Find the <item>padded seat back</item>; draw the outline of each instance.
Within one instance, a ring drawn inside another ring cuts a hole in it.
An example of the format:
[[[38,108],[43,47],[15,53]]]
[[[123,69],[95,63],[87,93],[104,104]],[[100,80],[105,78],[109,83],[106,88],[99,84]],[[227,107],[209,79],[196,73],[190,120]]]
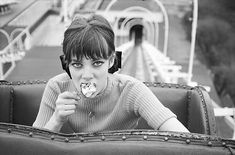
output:
[[[191,131],[189,132],[204,134],[212,135],[216,135],[216,130],[215,119],[212,106],[210,97],[206,91],[200,87],[191,87],[183,85],[176,84],[156,83],[145,83],[165,106],[172,110],[176,114],[178,119]],[[35,120],[38,112],[42,95],[47,81],[34,81],[30,82],[20,82],[4,83],[6,82],[0,84],[0,122],[19,124],[31,126]],[[141,119],[139,122],[137,129],[152,129],[147,124],[145,120]],[[67,133],[71,132],[65,124],[63,132]]]
[[[147,83],[148,82],[145,83],[158,98],[164,105],[170,109],[176,114],[178,119],[188,128],[190,132],[197,133],[199,133],[211,135],[216,135],[216,126],[214,113],[212,105],[210,96],[209,95],[204,88],[200,87],[191,87],[184,85],[175,84],[159,83]],[[139,127],[137,128],[145,128],[143,129],[149,128],[147,124],[143,119],[139,123]]]
[[[8,155],[22,154],[31,155],[42,155],[46,154],[55,155],[65,155],[63,154],[75,155],[79,154],[86,155],[102,155],[106,154],[119,155],[128,155],[132,154],[145,155],[154,155],[158,154],[171,155],[196,155],[194,154],[203,155],[223,155],[234,154],[235,150],[235,141],[230,139],[224,139],[220,137],[202,134],[169,132],[148,130],[130,130],[114,131],[94,133],[87,133],[65,134],[57,133],[46,130],[38,129],[27,126],[18,125],[0,122],[0,138],[1,154]]]

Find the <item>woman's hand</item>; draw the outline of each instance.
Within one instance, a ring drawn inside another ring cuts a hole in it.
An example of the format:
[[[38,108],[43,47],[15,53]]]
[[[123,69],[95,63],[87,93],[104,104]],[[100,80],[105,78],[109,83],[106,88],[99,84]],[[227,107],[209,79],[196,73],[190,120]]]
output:
[[[56,106],[55,111],[53,115],[58,123],[63,123],[67,121],[68,116],[69,116],[75,112],[76,106],[80,97],[75,93],[77,92],[70,93],[72,92],[64,92],[59,95],[57,100],[56,102]]]
[[[55,110],[51,118],[46,125],[45,128],[51,130],[55,131],[59,131],[63,124],[67,121],[68,117],[68,116],[72,115],[75,111],[76,110],[76,106],[80,97],[76,92],[74,92],[72,93],[67,91],[60,94],[59,95],[56,101],[56,105]]]
[[[169,119],[163,123],[159,129],[163,131],[169,131],[184,132],[189,132],[189,131],[177,118],[173,117]]]

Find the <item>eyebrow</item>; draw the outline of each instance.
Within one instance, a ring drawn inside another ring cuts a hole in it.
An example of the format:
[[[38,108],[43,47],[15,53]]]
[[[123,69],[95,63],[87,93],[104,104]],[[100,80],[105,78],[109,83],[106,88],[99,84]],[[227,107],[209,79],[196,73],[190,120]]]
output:
[[[72,59],[71,58],[71,63],[72,61],[75,62],[82,62],[82,60]]]

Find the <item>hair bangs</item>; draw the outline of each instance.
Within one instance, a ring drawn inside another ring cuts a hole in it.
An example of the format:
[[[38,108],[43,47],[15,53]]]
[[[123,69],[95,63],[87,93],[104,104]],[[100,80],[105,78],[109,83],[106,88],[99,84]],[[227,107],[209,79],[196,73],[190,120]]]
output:
[[[84,39],[78,39],[77,41],[81,40],[79,41],[81,42],[77,42],[76,45],[73,45],[74,48],[71,50],[72,54],[72,56],[76,56],[77,59],[80,60],[84,57],[88,59],[94,59],[92,60],[103,59],[108,59],[109,57],[108,53],[109,49],[108,45],[106,41],[102,35],[100,35],[95,31],[88,31],[83,35],[85,36],[79,35]]]
[[[114,41],[114,34],[111,28],[108,24],[109,23],[101,22],[102,18],[99,19],[96,15],[94,17],[88,20],[76,20],[76,22],[72,22],[70,27],[65,31],[64,35],[63,48],[63,52],[65,56],[65,59],[70,63],[72,58],[76,58],[79,62],[80,61],[84,58],[96,60],[99,59],[106,59],[106,60],[115,52]]]

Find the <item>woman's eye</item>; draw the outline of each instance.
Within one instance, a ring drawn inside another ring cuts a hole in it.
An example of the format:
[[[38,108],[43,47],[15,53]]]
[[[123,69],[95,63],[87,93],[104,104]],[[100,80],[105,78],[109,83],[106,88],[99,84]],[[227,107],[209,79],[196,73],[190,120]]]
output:
[[[92,64],[97,67],[101,66],[104,62],[102,61],[96,61]]]
[[[71,65],[76,68],[81,68],[82,66],[82,64],[80,63],[72,63]]]

